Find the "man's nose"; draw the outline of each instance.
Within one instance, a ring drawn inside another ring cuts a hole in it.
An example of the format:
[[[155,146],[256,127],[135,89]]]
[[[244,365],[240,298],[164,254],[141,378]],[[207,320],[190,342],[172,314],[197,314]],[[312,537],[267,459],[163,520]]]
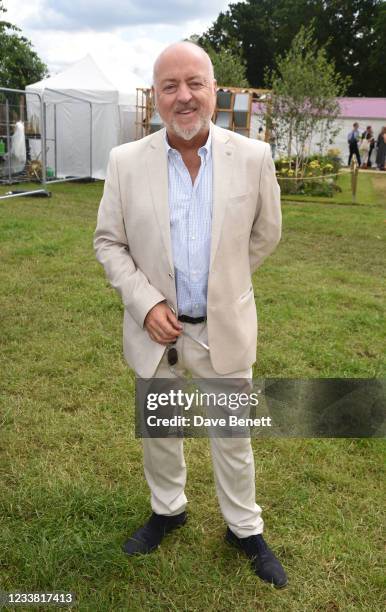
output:
[[[185,83],[180,83],[177,94],[178,94],[178,98],[177,96],[178,101],[182,103],[186,103],[190,101],[192,97],[192,95],[189,86]]]

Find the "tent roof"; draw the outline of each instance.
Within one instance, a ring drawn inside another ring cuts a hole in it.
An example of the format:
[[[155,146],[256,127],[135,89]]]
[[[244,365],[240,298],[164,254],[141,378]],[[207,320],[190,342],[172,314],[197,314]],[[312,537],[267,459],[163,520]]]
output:
[[[85,57],[65,69],[60,73],[47,78],[28,86],[28,87],[42,89],[48,88],[52,89],[61,90],[70,89],[108,91],[117,91],[117,89],[107,78],[97,65],[90,55],[86,55]]]
[[[37,82],[26,87],[26,91],[51,91],[60,92],[65,95],[67,94],[96,103],[118,103],[118,90],[108,79],[100,69],[89,54],[60,73]]]

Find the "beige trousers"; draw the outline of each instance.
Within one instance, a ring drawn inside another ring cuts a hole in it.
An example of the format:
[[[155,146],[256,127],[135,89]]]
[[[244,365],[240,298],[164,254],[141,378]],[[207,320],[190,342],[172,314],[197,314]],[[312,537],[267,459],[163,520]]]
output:
[[[250,438],[222,438],[210,437],[211,450],[217,496],[223,517],[230,528],[238,537],[246,537],[263,532],[263,521],[261,517],[261,508],[255,503],[255,476],[254,461]],[[184,458],[182,438],[143,438],[144,470],[151,494],[151,507],[155,513],[165,515],[175,515],[184,511],[187,501],[184,490],[186,482],[186,466]],[[171,378],[184,375],[188,372],[195,378],[209,379],[228,378],[252,378],[252,369],[236,372],[223,376],[216,373],[211,365],[208,351],[183,333],[177,340],[178,362],[172,369],[168,366],[166,351],[155,374],[156,378]],[[208,345],[207,328],[206,322],[194,325],[184,323],[184,328],[193,337]]]

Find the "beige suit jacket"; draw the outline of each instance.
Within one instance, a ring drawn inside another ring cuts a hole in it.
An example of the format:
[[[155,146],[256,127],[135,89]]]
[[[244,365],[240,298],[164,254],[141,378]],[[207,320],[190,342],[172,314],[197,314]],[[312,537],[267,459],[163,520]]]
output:
[[[257,317],[251,275],[274,249],[280,240],[281,228],[280,193],[269,145],[211,125],[213,166],[213,208],[211,250],[207,303],[207,320],[211,362],[216,372],[222,375],[250,368],[256,359]],[[100,205],[94,243],[97,259],[101,263],[112,286],[120,293],[124,306],[123,343],[125,359],[140,377],[149,378],[153,376],[166,348],[152,341],[144,327],[144,320],[149,310],[160,301],[165,300],[177,311],[177,304],[169,220],[167,155],[164,129],[143,139],[114,148],[111,152],[103,196]]]

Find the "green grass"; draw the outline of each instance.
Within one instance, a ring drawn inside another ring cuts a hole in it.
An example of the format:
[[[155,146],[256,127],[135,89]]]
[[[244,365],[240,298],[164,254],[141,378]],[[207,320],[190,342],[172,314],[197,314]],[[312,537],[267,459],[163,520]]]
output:
[[[291,585],[281,593],[260,582],[251,572],[247,561],[223,542],[224,526],[215,497],[208,442],[200,438],[184,442],[188,472],[189,524],[165,540],[159,551],[146,558],[126,559],[120,551],[121,542],[149,515],[148,491],[143,477],[140,441],[133,438],[133,377],[121,357],[122,306],[93,257],[92,237],[102,184],[59,184],[51,186],[52,199],[24,198],[0,201],[1,362],[0,465],[0,590],[72,590],[78,597],[77,611],[269,611],[383,611],[382,526],[384,508],[381,440],[294,440],[277,439],[254,441],[257,499],[264,511],[267,539],[285,564]],[[284,237],[276,252],[253,278],[261,330],[255,375],[275,377],[369,377],[385,375],[383,355],[385,328],[382,277],[384,269],[384,209],[380,206],[386,177],[376,177],[374,201],[365,206],[284,203]]]
[[[386,200],[386,195],[385,191],[386,179],[382,173],[359,171],[355,204],[368,206],[385,204]],[[342,191],[335,194],[333,198],[304,195],[287,194],[282,196],[283,201],[309,202],[313,202],[329,204],[343,204],[352,206],[353,202],[352,197],[351,178],[351,174],[345,170],[338,178],[338,185]]]

